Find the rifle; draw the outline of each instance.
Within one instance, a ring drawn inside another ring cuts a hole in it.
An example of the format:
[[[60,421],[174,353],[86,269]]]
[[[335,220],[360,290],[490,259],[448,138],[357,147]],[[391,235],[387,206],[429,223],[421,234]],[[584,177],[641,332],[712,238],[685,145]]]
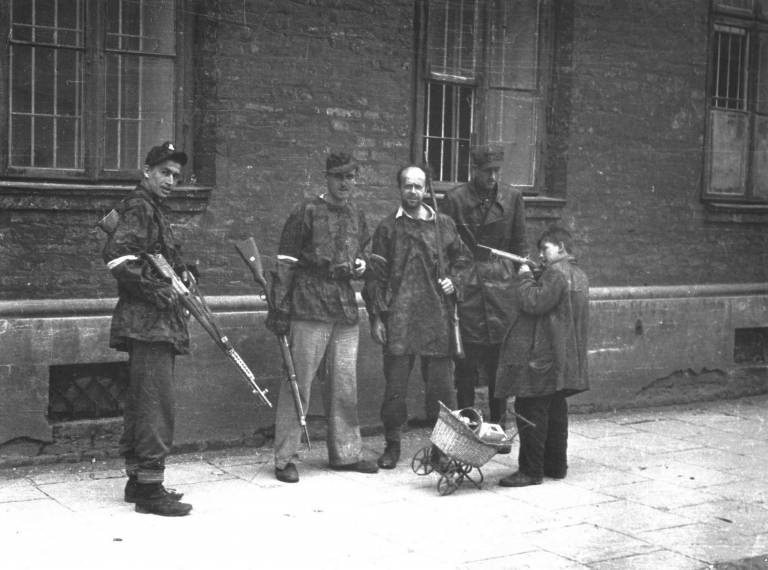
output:
[[[460,324],[458,312],[458,306],[453,295],[444,295],[448,308],[451,320],[451,338],[452,350],[455,357],[462,360],[465,356],[460,330]],[[426,172],[427,176],[426,184],[432,201],[435,218],[436,246],[438,253],[438,280],[445,278],[445,261],[442,246],[442,238],[439,225],[439,214],[435,192],[432,187],[430,174]]]
[[[146,256],[152,265],[162,276],[170,281],[173,289],[177,294],[184,308],[197,320],[218,346],[235,365],[253,392],[261,402],[271,408],[272,404],[266,396],[267,390],[259,387],[255,380],[255,376],[234,348],[227,336],[221,334],[205,301],[197,288],[195,278],[190,274],[190,286],[195,290],[194,294],[182,281],[164,257],[160,254],[147,254]]]
[[[534,261],[527,257],[523,257],[506,251],[497,249],[479,244],[476,244],[476,247],[487,250],[492,254],[499,257],[510,260],[522,265],[527,265],[534,271],[540,271],[543,266],[539,263]]]
[[[287,336],[282,334],[277,336],[287,377],[291,390],[299,422],[304,432],[309,450],[311,450],[311,444],[304,410],[299,390],[295,368]],[[260,285],[263,290],[269,310],[275,310],[274,303],[270,296],[268,283],[264,273],[258,248],[253,237],[235,243],[235,248],[243,259],[253,275],[255,281]]]

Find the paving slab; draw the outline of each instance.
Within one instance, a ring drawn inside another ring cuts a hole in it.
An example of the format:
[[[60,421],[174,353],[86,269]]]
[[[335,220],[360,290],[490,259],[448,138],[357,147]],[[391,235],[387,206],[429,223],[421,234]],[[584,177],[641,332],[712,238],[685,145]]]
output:
[[[194,507],[189,517],[169,518],[138,514],[121,499],[125,482],[119,459],[0,470],[0,567],[14,569],[134,569],[151,555],[151,567],[165,570],[203,568],[252,569],[270,567],[285,569],[425,569],[503,570],[524,568],[577,570],[747,568],[768,568],[768,485],[765,476],[768,458],[768,395],[737,400],[571,417],[568,477],[563,480],[545,479],[541,485],[514,489],[499,487],[498,480],[517,469],[517,441],[510,455],[497,455],[480,468],[484,479],[476,486],[465,480],[453,493],[444,496],[438,491],[439,471],[419,477],[411,467],[412,456],[429,444],[429,429],[411,429],[404,434],[402,457],[396,468],[373,475],[330,470],[324,441],[316,440],[311,451],[303,447],[297,461],[301,482],[287,485],[274,478],[273,451],[269,445],[171,455],[166,475],[168,485],[177,488]],[[364,453],[372,459],[384,449],[381,436],[364,438]]]

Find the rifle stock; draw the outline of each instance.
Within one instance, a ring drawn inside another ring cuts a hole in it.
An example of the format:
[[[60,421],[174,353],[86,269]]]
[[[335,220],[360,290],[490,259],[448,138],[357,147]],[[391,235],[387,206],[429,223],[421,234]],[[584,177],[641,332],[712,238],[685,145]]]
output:
[[[182,304],[197,321],[236,367],[251,389],[261,402],[271,408],[272,404],[266,396],[267,390],[260,388],[255,380],[255,376],[234,348],[228,337],[221,333],[205,303],[201,300],[202,295],[198,300],[182,281],[164,257],[160,254],[147,254],[147,257],[155,269],[164,277],[170,280],[173,289],[177,294]]]
[[[287,335],[277,335],[286,374],[294,401],[297,416],[306,438],[308,449],[312,450],[305,413],[303,407],[293,360]],[[252,273],[254,279],[261,287],[265,296],[268,308],[274,310],[274,303],[270,296],[268,283],[264,273],[258,248],[253,237],[234,243],[236,249]]]

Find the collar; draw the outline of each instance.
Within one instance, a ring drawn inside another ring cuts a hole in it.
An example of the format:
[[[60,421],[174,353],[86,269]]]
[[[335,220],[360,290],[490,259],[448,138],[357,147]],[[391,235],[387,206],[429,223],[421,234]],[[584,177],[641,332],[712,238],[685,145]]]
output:
[[[162,206],[163,200],[146,187],[142,179],[139,183],[137,187],[137,191],[142,194],[144,198],[157,207]]]
[[[427,217],[422,221],[432,221],[435,217],[435,211],[428,205],[422,202],[422,206],[426,209],[427,213]],[[400,205],[395,215],[396,219],[404,216],[410,219],[418,220],[418,218],[415,218],[406,212],[402,206]]]
[[[334,201],[329,200],[327,197],[327,193],[323,193],[318,195],[318,199],[331,208],[342,209],[347,208],[350,204],[350,200],[346,200],[346,201],[342,203],[338,203]]]
[[[470,199],[473,203],[474,206],[480,205],[495,204],[504,211],[504,207],[502,203],[499,199],[499,190],[498,183],[490,193],[488,198],[481,197],[481,193],[476,186],[473,178],[468,184],[469,194]]]

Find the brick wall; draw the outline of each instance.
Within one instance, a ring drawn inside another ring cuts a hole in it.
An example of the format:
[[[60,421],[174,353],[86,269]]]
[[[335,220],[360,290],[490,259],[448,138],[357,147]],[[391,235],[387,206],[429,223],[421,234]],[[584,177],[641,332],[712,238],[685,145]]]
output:
[[[565,163],[557,178],[567,191],[568,205],[564,212],[565,220],[577,229],[584,264],[595,285],[627,285],[768,281],[768,235],[765,224],[721,223],[706,213],[700,199],[705,128],[708,4],[707,0],[673,0],[634,2],[627,0],[565,0],[563,27],[572,37],[572,43],[563,45],[566,68],[559,67],[560,87],[571,94],[558,96],[569,104],[556,110],[556,123],[567,133],[568,141],[559,140]]]
[[[174,216],[190,259],[199,259],[207,294],[249,294],[255,290],[230,241],[253,234],[264,254],[273,254],[285,216],[295,202],[324,188],[323,160],[330,149],[352,149],[363,164],[358,192],[373,225],[397,204],[393,174],[411,155],[414,0],[220,0],[197,3],[193,62],[195,90],[193,129],[196,179],[214,188],[204,213]],[[561,0],[556,5],[556,63],[549,109],[545,180],[553,195],[567,199],[563,220],[576,229],[580,258],[595,285],[609,286],[768,281],[768,235],[764,224],[727,222],[708,213],[700,200],[705,125],[708,1],[676,0],[637,2],[614,0]],[[0,211],[0,299],[19,299],[112,296],[116,288],[99,261],[104,238],[92,228],[101,212],[66,209]],[[538,228],[532,223],[531,244]]]
[[[319,0],[300,2],[230,0],[216,3],[214,8],[198,20],[198,34],[205,39],[198,54],[201,70],[197,89],[202,109],[196,138],[199,179],[216,187],[195,243],[202,252],[207,283],[214,283],[219,293],[252,291],[245,269],[229,241],[253,234],[263,253],[274,254],[282,225],[293,204],[325,189],[324,162],[329,149],[352,150],[362,164],[357,193],[373,224],[395,206],[397,198],[392,186],[397,167],[409,160],[410,112],[413,47],[413,2],[409,0]]]

